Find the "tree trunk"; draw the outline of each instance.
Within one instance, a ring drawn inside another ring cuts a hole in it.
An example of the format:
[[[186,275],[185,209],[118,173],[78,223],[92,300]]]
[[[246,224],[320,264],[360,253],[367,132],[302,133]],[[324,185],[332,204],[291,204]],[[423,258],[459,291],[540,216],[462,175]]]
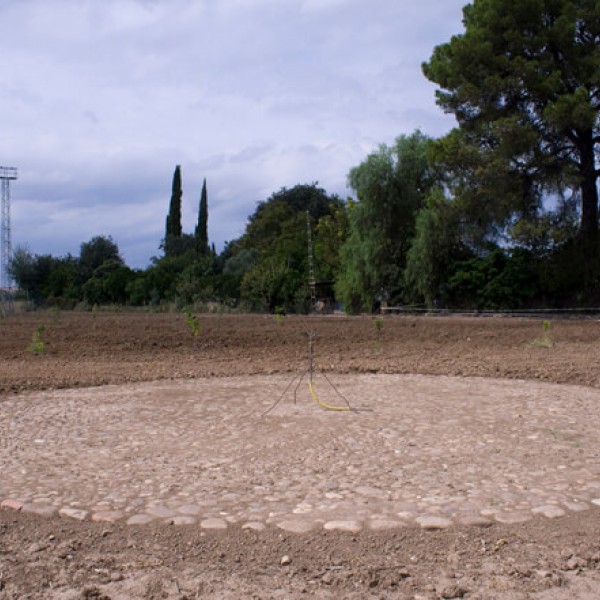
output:
[[[592,130],[581,136],[580,153],[580,171],[582,176],[581,187],[582,201],[581,224],[581,235],[585,281],[585,287],[589,292],[594,285],[599,272],[598,239],[598,192],[593,137]]]

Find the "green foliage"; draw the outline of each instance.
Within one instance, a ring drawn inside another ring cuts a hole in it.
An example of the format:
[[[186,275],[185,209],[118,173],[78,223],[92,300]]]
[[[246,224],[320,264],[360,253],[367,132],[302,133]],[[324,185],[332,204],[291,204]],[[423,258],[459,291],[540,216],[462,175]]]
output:
[[[190,261],[195,258],[197,245],[195,236],[191,234],[186,234],[184,233],[178,236],[169,235],[161,243],[160,247],[164,252],[165,257],[168,258],[187,256]]]
[[[79,264],[84,277],[90,276],[94,271],[108,262],[115,264],[124,264],[119,252],[118,246],[113,240],[111,236],[96,236],[88,242],[82,243],[80,249]]]
[[[459,151],[447,156],[459,180],[458,195],[480,214],[481,220],[501,225],[515,214],[522,218],[538,214],[542,193],[578,188],[581,208],[581,259],[588,284],[598,266],[598,219],[597,160],[600,129],[600,72],[598,68],[600,61],[600,4],[592,0],[523,1],[519,0],[477,0],[464,9],[465,32],[436,48],[429,62],[423,65],[425,75],[440,86],[437,96],[439,105],[456,116],[460,128],[450,136],[460,143],[454,145]]]
[[[330,205],[330,213],[321,217],[316,224],[314,231],[313,249],[315,262],[315,274],[316,280],[329,281],[334,281],[338,278],[341,268],[341,262],[340,251],[348,236],[349,228],[349,219],[346,205],[339,202],[335,202]]]
[[[508,309],[512,310],[527,306],[539,293],[539,282],[534,262],[531,253],[525,250],[517,249],[510,253],[499,248],[495,248],[483,257],[477,257],[456,263],[448,281],[448,295],[452,306],[482,310]]]
[[[197,317],[192,313],[188,311],[185,316],[185,323],[188,328],[192,334],[193,337],[196,338],[200,335],[201,331],[201,326],[199,321]]]
[[[209,253],[210,249],[208,239],[208,211],[207,194],[206,179],[204,179],[201,193],[201,197],[199,206],[198,223],[195,230],[196,250],[198,255],[203,255]]]
[[[383,320],[379,318],[378,318],[374,320],[374,326],[376,331],[378,335],[381,335],[381,333],[383,329]]]
[[[113,259],[109,259],[96,268],[89,279],[83,284],[82,288],[84,300],[89,304],[124,304],[128,298],[128,286],[135,276],[134,272],[120,261]]]
[[[416,215],[415,234],[407,254],[407,265],[404,273],[405,297],[409,302],[416,303],[424,302],[431,309],[437,302],[444,304],[448,301],[446,284],[451,266],[458,259],[465,258],[466,251],[461,242],[458,216],[455,205],[445,199],[442,191],[438,189],[432,192],[425,205]]]
[[[37,326],[32,335],[32,338],[27,350],[32,354],[37,355],[46,354],[46,346],[42,338],[45,331],[45,327],[46,326],[42,325]]]
[[[182,192],[181,167],[177,165],[174,172],[172,184],[172,191],[169,209],[169,212],[166,219],[165,240],[172,238],[177,238],[181,237],[182,233],[181,210]]]
[[[274,315],[273,315],[275,323],[281,326],[284,324],[285,318],[285,313],[283,307],[276,307],[275,310]]]
[[[429,166],[428,151],[431,139],[417,131],[409,136],[399,136],[392,147],[382,145],[377,152],[370,154],[361,164],[350,171],[348,181],[357,194],[359,200],[348,208],[349,233],[341,251],[341,272],[335,290],[349,312],[369,311],[377,296],[395,302],[400,300],[403,290],[403,273],[406,263],[406,256],[415,231],[415,222],[418,211],[423,207],[426,196],[438,183],[439,179]]]
[[[551,325],[550,320],[544,320],[542,324],[542,328],[543,332],[541,337],[534,340],[533,344],[538,347],[549,348],[553,346],[553,341],[550,333]]]
[[[237,277],[241,277],[246,273],[251,270],[256,263],[259,257],[259,251],[254,248],[241,250],[237,253],[227,259],[224,264],[223,273]]]
[[[313,185],[300,185],[274,193],[267,201],[261,202],[249,220],[245,234],[227,248],[233,254],[225,260],[226,272],[241,274],[240,290],[241,298],[250,309],[273,312],[276,306],[282,306],[289,310],[307,310],[308,288],[306,211],[310,214],[317,230],[322,219],[330,216],[334,221],[338,212],[343,209],[343,202],[336,197],[328,196],[324,190]],[[319,277],[331,275],[331,266],[321,261],[322,257],[328,258],[323,234],[319,239],[319,254],[315,253],[315,270]]]

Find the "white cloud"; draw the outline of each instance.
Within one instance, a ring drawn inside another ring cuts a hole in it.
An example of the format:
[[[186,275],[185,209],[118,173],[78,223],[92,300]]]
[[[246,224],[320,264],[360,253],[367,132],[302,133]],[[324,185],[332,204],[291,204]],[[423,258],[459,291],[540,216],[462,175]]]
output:
[[[434,46],[460,30],[462,0],[423,0],[417,4],[387,0],[229,0],[25,0],[0,2],[0,17],[4,25],[0,43],[4,71],[0,84],[0,112],[4,115],[0,138],[0,164],[13,164],[20,168],[20,179],[13,184],[14,243],[28,243],[34,252],[76,252],[81,242],[98,233],[111,233],[128,259],[142,267],[154,253],[162,235],[174,165],[182,164],[187,231],[193,227],[202,180],[207,177],[209,193],[209,234],[218,246],[240,234],[256,202],[282,187],[318,180],[327,191],[344,196],[346,173],[381,142],[391,143],[396,136],[420,128],[433,135],[447,131],[452,121],[434,105],[434,87],[421,75],[420,64],[429,57]]]

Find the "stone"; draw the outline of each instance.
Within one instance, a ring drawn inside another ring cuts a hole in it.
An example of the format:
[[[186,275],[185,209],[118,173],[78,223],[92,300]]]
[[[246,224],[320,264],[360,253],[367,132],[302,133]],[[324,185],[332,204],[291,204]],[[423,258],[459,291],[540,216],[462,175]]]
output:
[[[22,510],[23,512],[35,514],[46,517],[52,516],[56,514],[58,510],[56,506],[45,506],[28,503],[23,505]]]
[[[199,508],[201,507],[196,504],[187,504],[180,506],[177,508],[177,512],[182,514],[185,515],[197,515],[199,514],[201,509]]]
[[[93,513],[91,517],[92,521],[101,522],[107,522],[111,523],[115,522],[123,517],[124,515],[122,511],[101,511],[99,512]]]
[[[577,557],[571,557],[567,562],[567,569],[570,570],[576,570],[582,567],[586,567],[586,561],[584,561]]]
[[[430,516],[429,515],[425,516],[417,517],[416,521],[420,525],[422,529],[429,530],[446,529],[452,526],[452,520],[448,518],[436,516]]]
[[[288,520],[277,523],[277,527],[286,531],[299,534],[306,533],[313,529],[314,526],[312,522],[308,521],[303,521]]]
[[[156,518],[152,515],[141,513],[143,514],[138,514],[134,515],[127,520],[127,525],[141,525],[148,524]]]
[[[44,550],[47,546],[45,545],[41,545],[35,542],[34,542],[27,548],[27,552],[31,554],[40,552],[40,551]]]
[[[86,519],[88,512],[87,510],[66,507],[59,510],[58,512],[60,516],[66,517],[82,521]]]
[[[146,508],[146,513],[147,513],[156,517],[163,518],[167,518],[174,517],[176,513],[172,510],[166,507],[159,505],[155,506],[150,506]]]
[[[355,533],[359,532],[361,530],[361,526],[359,522],[351,520],[333,520],[325,523],[323,527],[327,530],[337,530],[350,532]]]
[[[284,555],[281,559],[280,564],[283,566],[287,566],[291,564],[291,557],[290,559],[289,555]]]
[[[492,521],[482,516],[474,515],[470,515],[468,516],[464,516],[459,519],[459,523],[462,525],[480,527],[484,528],[492,526]]]
[[[590,508],[588,504],[584,502],[563,502],[564,506],[568,509],[575,512],[580,512],[588,510]]]
[[[389,495],[387,491],[371,486],[358,486],[355,490],[356,493],[365,496],[381,499],[386,499]]]
[[[260,531],[264,530],[266,527],[264,523],[256,521],[252,521],[245,523],[242,527],[242,529],[247,529],[251,530]]]
[[[14,510],[19,511],[23,508],[23,503],[13,499],[6,499],[0,503],[0,507],[4,509],[10,509]]]
[[[546,517],[551,519],[561,517],[565,515],[565,511],[559,507],[555,505],[544,505],[532,509],[532,513],[536,514],[540,514]]]
[[[505,524],[513,524],[522,523],[528,521],[532,518],[531,515],[525,512],[517,512],[501,512],[494,515],[494,518],[499,522]]]
[[[370,521],[369,526],[372,530],[378,531],[383,530],[388,530],[406,526],[405,522],[389,519],[374,519]]]
[[[175,525],[191,525],[196,523],[196,518],[190,515],[179,515],[174,517],[167,520],[168,523]]]
[[[459,583],[451,581],[440,581],[436,588],[438,594],[440,598],[445,599],[463,598],[468,592],[468,590],[461,586]]]
[[[227,524],[225,520],[217,518],[209,518],[201,521],[200,525],[203,529],[207,529],[220,530],[227,529]]]

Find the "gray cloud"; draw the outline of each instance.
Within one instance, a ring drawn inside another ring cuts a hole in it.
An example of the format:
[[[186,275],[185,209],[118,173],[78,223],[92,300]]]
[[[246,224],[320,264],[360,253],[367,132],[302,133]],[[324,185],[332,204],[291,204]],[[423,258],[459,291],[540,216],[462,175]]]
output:
[[[0,132],[0,163],[19,166],[20,178],[13,185],[13,241],[40,253],[77,253],[80,243],[99,233],[112,234],[130,264],[144,267],[157,249],[163,230],[174,166],[182,164],[184,191],[184,229],[192,231],[203,177],[207,177],[209,196],[209,235],[218,247],[240,234],[256,203],[282,187],[318,180],[329,192],[346,196],[346,173],[380,143],[391,143],[396,136],[419,128],[435,136],[449,129],[453,122],[434,105],[434,88],[421,74],[420,63],[430,57],[433,47],[461,30],[461,0],[423,0],[417,4],[392,0],[217,0],[23,0],[0,2],[3,30],[0,42],[3,65],[0,98],[3,126]]]

